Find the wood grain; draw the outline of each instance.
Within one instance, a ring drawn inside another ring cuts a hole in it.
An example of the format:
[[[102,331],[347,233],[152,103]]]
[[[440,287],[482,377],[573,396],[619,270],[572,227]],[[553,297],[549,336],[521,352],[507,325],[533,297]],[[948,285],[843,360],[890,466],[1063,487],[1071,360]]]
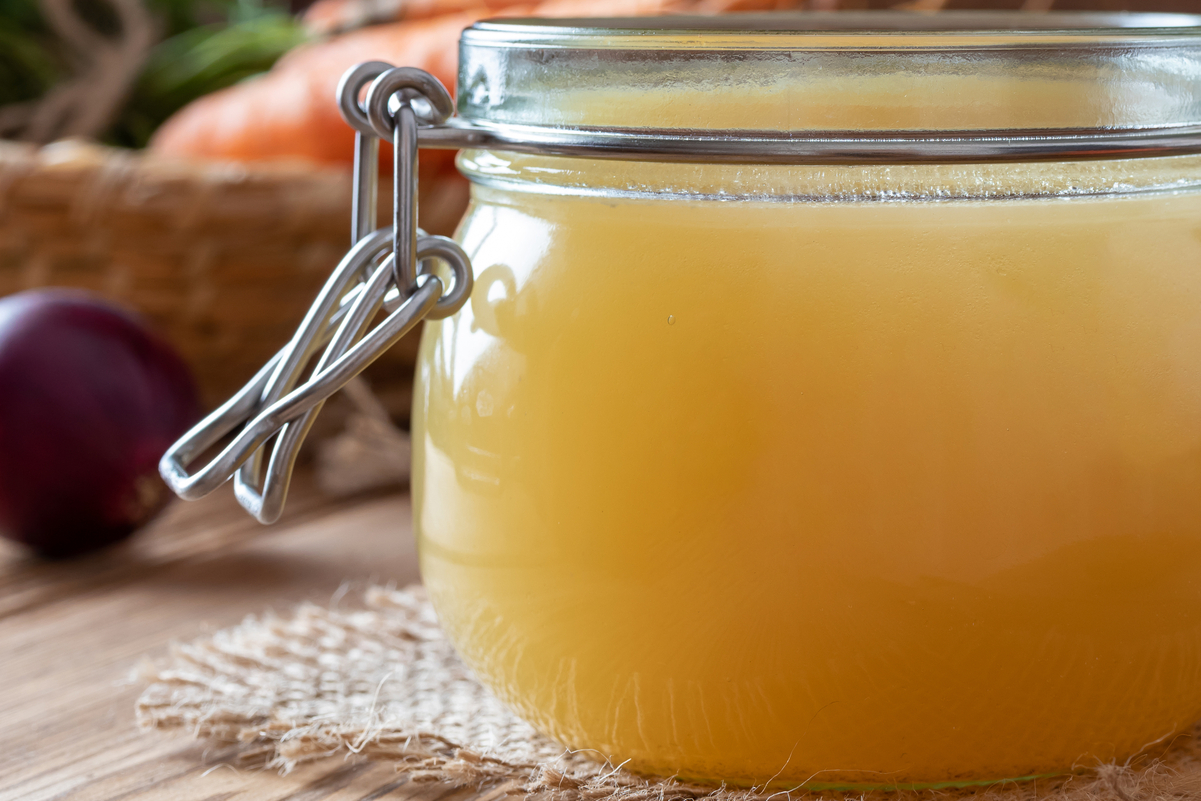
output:
[[[137,730],[132,708],[140,687],[134,678],[139,660],[163,654],[169,641],[186,639],[270,607],[283,610],[304,599],[326,602],[348,581],[406,584],[418,579],[407,495],[394,494],[339,501],[324,497],[301,475],[283,522],[264,528],[245,516],[226,489],[194,504],[175,504],[145,532],[117,550],[76,562],[55,564],[36,561],[9,544],[0,545],[0,800],[45,801],[52,799],[210,801],[233,799],[273,801],[370,801],[403,797],[415,801],[464,801],[476,792],[452,792],[400,778],[389,766],[336,759],[308,765],[287,776],[247,767],[245,751],[203,745],[187,738]]]

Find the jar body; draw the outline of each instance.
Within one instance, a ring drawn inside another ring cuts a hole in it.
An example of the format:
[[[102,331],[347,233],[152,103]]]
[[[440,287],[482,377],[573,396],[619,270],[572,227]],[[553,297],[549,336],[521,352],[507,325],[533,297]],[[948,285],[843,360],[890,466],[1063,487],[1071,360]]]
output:
[[[422,572],[444,627],[470,668],[515,711],[564,743],[643,771],[748,784],[887,785],[962,783],[1054,773],[1097,759],[1123,758],[1201,718],[1201,214],[1201,163],[1164,159],[1153,187],[1093,193],[1031,192],[1025,165],[994,168],[987,192],[943,193],[931,168],[864,168],[853,191],[819,197],[722,185],[732,173],[686,176],[709,190],[683,193],[668,179],[652,190],[626,194],[524,185],[478,185],[459,235],[477,270],[473,299],[457,317],[426,324],[414,408],[414,499]],[[801,168],[775,168],[771,181],[789,183]],[[897,180],[925,187],[914,193],[892,191]],[[832,180],[811,169],[804,181]]]

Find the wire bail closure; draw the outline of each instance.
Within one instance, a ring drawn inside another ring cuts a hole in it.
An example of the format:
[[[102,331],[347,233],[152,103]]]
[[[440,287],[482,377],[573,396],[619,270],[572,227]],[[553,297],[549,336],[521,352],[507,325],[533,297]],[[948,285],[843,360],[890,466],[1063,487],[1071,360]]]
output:
[[[160,474],[175,494],[189,500],[205,496],[233,477],[237,501],[261,523],[273,523],[281,516],[298,451],[324,402],[424,319],[440,319],[456,313],[468,299],[474,282],[470,261],[459,245],[447,237],[428,235],[417,227],[418,137],[422,126],[446,122],[454,108],[448,92],[432,75],[412,68],[397,68],[375,60],[354,66],[340,80],[336,98],[343,117],[356,131],[352,217],[352,247],[332,273],[291,340],[239,392],[180,438],[159,461]],[[379,139],[394,142],[393,226],[376,230]],[[231,440],[206,464],[189,473],[191,463],[230,436]],[[434,259],[450,266],[450,286],[431,270]],[[382,308],[388,315],[373,329],[370,324]]]

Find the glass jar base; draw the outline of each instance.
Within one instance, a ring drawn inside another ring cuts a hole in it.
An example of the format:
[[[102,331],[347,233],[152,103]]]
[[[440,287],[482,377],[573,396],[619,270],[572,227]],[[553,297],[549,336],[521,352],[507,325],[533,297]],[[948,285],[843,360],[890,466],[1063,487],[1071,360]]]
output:
[[[672,778],[684,784],[706,786],[743,787],[754,792],[774,794],[801,791],[857,792],[893,792],[995,788],[1029,782],[1040,779],[1060,778],[1070,776],[1070,771],[1059,773],[1047,773],[995,779],[970,779],[917,782],[879,783],[855,781],[805,781],[800,783],[772,780],[762,785],[749,784],[736,781],[721,780],[710,777],[690,777],[680,774]]]

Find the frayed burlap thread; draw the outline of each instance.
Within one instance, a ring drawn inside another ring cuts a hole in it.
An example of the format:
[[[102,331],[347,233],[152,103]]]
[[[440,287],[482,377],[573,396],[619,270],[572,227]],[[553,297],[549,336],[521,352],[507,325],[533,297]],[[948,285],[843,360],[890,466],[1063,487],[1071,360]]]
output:
[[[344,597],[329,608],[306,603],[286,618],[272,614],[246,618],[241,624],[172,648],[169,658],[144,668],[148,686],[137,703],[138,719],[143,727],[187,730],[199,738],[242,745],[264,765],[287,771],[302,762],[341,755],[388,761],[414,779],[459,788],[475,787],[490,801],[516,796],[534,801],[791,801],[846,798],[947,801],[974,799],[981,801],[1201,801],[1201,748],[1197,734],[1177,739],[1166,751],[1121,765],[1098,765],[1067,778],[979,789],[850,794],[818,791],[709,787],[642,777],[566,750],[512,714],[471,676],[442,634],[422,587],[391,589],[373,587],[350,602]]]

